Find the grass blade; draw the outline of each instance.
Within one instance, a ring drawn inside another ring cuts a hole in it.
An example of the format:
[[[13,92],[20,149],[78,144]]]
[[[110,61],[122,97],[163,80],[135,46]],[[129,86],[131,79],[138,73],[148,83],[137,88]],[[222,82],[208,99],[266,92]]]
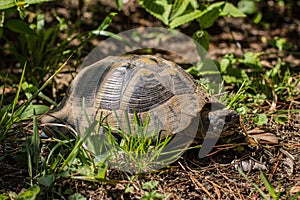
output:
[[[93,132],[95,128],[98,123],[98,121],[94,121],[88,128],[85,132],[85,133],[84,137],[79,138],[75,145],[73,149],[62,165],[61,168],[62,169],[63,169],[72,162],[77,155],[84,141],[86,141],[89,136],[90,138],[91,133]]]
[[[279,195],[275,193],[275,192],[274,188],[266,177],[264,173],[263,172],[262,170],[260,173],[260,177],[264,184],[266,188],[274,200],[277,200],[279,197]]]
[[[33,134],[31,138],[31,142],[32,148],[31,148],[33,152],[32,151],[33,155],[33,160],[35,165],[35,169],[38,170],[38,164],[40,156],[40,139],[38,129],[37,117],[35,115],[33,118]]]
[[[23,81],[24,79],[26,68],[27,62],[25,62],[22,72],[22,73],[18,87],[16,95],[13,101],[12,108],[11,107],[11,112],[14,113],[16,105],[18,102],[19,96],[22,86]],[[12,116],[13,118],[13,115]]]
[[[239,166],[238,171],[249,183],[251,183],[252,186],[256,189],[257,189],[257,190],[260,194],[265,200],[271,200],[267,195],[267,194],[262,191],[257,184],[253,183],[246,175],[240,167]]]

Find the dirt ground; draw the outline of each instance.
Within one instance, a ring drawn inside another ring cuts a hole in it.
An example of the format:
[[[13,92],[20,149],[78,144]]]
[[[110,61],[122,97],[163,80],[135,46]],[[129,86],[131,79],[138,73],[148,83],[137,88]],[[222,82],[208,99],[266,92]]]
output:
[[[283,198],[291,196],[300,190],[300,113],[288,113],[288,123],[282,124],[271,121],[266,125],[258,126],[252,122],[246,120],[245,127],[239,129],[232,137],[221,140],[207,157],[201,159],[197,158],[197,150],[191,150],[185,153],[179,160],[168,167],[153,173],[145,174],[131,181],[128,174],[114,170],[108,170],[109,183],[94,183],[83,181],[65,180],[58,183],[53,190],[61,188],[74,190],[91,199],[139,199],[145,194],[145,190],[140,189],[143,184],[148,181],[158,181],[157,192],[167,195],[166,199],[261,199],[259,194],[249,181],[245,180],[236,169],[237,165],[242,166],[251,181],[258,184],[261,189],[266,192],[266,187],[259,178],[260,170],[264,169],[268,179],[275,187],[279,188]],[[300,7],[289,9],[279,7],[270,1],[261,3],[265,25],[253,25],[251,16],[244,19],[222,18],[217,21],[215,26],[208,30],[211,37],[209,53],[211,58],[219,60],[226,54],[231,53],[241,56],[245,52],[266,52],[263,59],[263,67],[268,68],[272,67],[277,58],[277,50],[266,42],[277,36],[284,38],[293,45],[292,52],[298,52],[288,54],[283,60],[291,64],[293,72],[300,73],[300,26]],[[100,1],[86,1],[82,6],[76,1],[60,1],[43,4],[40,9],[45,10],[47,23],[51,24],[52,17],[51,12],[54,8],[61,17],[71,20],[81,15],[83,22],[80,27],[81,31],[91,30],[111,11],[115,11],[115,5],[109,1],[102,0]],[[147,13],[133,1],[129,1],[114,19],[108,30],[117,33],[137,27],[163,26],[163,24]],[[26,169],[21,169],[9,161],[4,161],[0,166],[0,193],[11,191],[19,192],[24,188],[28,188],[28,180],[23,179],[29,175]],[[274,144],[266,142],[257,143],[246,137],[245,131],[251,134],[263,132],[271,137],[278,139],[278,143]],[[292,100],[285,102],[279,102],[279,108],[288,110],[295,109],[300,109],[300,95]],[[185,25],[179,29],[190,36],[198,27],[196,23],[189,26]],[[86,45],[83,52],[88,52],[92,49],[92,45]],[[129,186],[133,188],[131,192],[125,193],[125,189]],[[42,199],[51,199],[52,197],[45,194]],[[94,40],[93,45],[97,44],[100,40]],[[19,144],[9,146],[17,148]],[[62,87],[61,91],[66,88]]]

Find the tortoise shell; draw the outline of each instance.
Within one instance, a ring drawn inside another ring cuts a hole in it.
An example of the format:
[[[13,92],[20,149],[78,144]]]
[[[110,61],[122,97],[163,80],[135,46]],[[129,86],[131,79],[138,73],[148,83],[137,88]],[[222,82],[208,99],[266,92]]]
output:
[[[60,106],[49,115],[42,117],[42,123],[51,122],[60,119],[71,125],[79,131],[83,131],[83,128],[88,126],[88,120],[98,120],[101,113],[106,118],[109,125],[116,127],[126,127],[126,114],[131,121],[136,113],[143,121],[149,114],[150,120],[148,128],[149,132],[156,130],[162,130],[164,134],[174,134],[183,131],[190,125],[192,118],[199,117],[200,111],[208,100],[209,95],[198,87],[193,78],[180,67],[174,63],[161,58],[149,55],[126,55],[124,56],[108,57],[85,68],[79,73],[73,81],[66,96]]]
[[[58,108],[41,118],[42,123],[57,122],[61,120],[69,124],[79,132],[84,132],[90,121],[94,121],[99,119],[100,115],[105,118],[110,126],[121,128],[127,127],[127,123],[126,116],[132,122],[136,113],[142,121],[146,119],[147,115],[151,117],[148,127],[149,133],[155,130],[160,131],[163,136],[181,133],[187,130],[193,138],[197,133],[200,138],[204,138],[208,124],[206,124],[208,114],[206,106],[211,100],[211,96],[198,86],[194,79],[179,66],[174,63],[158,57],[150,55],[125,55],[123,56],[111,56],[97,62],[83,69],[72,82],[68,92],[64,99]]]

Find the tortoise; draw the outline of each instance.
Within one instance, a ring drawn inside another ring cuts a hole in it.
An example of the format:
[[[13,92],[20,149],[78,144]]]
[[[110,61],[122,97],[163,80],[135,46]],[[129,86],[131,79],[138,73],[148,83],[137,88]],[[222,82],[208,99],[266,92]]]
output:
[[[99,119],[99,115],[104,116],[109,125],[120,128],[125,126],[127,116],[132,123],[135,113],[143,121],[148,116],[150,116],[150,121],[148,127],[149,131],[158,130],[161,136],[164,137],[171,135],[181,134],[183,139],[186,135],[203,139],[209,133],[220,131],[221,137],[232,134],[239,122],[239,115],[234,111],[228,109],[217,100],[200,87],[190,74],[173,62],[151,55],[124,55],[120,56],[110,56],[82,69],[72,82],[66,95],[58,107],[40,118],[42,123],[67,123],[79,132],[83,132],[85,128],[89,126],[89,121]]]

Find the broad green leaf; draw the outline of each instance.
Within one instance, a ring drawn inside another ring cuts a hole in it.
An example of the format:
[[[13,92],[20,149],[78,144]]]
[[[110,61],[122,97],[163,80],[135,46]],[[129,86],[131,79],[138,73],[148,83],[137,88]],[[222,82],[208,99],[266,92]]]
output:
[[[261,70],[262,68],[262,66],[260,58],[259,59],[260,53],[247,52],[244,54],[244,58],[239,60],[239,62],[245,65],[254,68],[252,69],[256,69]]]
[[[243,70],[236,68],[232,68],[230,67],[226,69],[226,75],[223,75],[222,77],[225,82],[229,84],[234,83],[242,83],[246,80],[249,80],[249,78],[244,70]]]
[[[9,196],[8,196],[4,194],[0,194],[0,199],[2,200],[6,200],[10,199]]]
[[[199,19],[199,24],[202,29],[205,29],[211,27],[214,23],[219,17],[220,13],[220,9],[217,7],[213,8],[214,9],[204,11],[200,18]]]
[[[191,12],[175,18],[170,24],[170,28],[174,28],[179,26],[183,24],[194,20],[195,19],[199,18],[202,14],[203,12],[199,10],[195,10]]]
[[[200,27],[204,29],[209,27],[212,26],[216,19],[218,19],[219,16],[222,11],[225,4],[225,2],[223,1],[221,2],[214,3],[210,5],[209,5],[205,11],[204,11],[202,16],[199,19],[199,23]]]
[[[189,4],[189,0],[175,0],[175,1],[172,7],[172,13],[170,19],[171,20],[181,15],[186,11],[187,7]]]
[[[252,0],[242,0],[238,2],[237,7],[241,12],[247,14],[251,14],[255,13],[257,9],[256,6],[255,2]]]
[[[30,28],[28,24],[21,20],[16,19],[12,19],[7,22],[6,27],[10,29],[11,31],[23,34],[26,34],[30,36],[37,37],[39,36],[35,33],[35,31]]]
[[[172,4],[167,0],[139,0],[139,2],[146,10],[148,12],[160,20],[166,25],[170,24],[169,23],[169,17],[171,12]]]
[[[268,118],[266,114],[263,113],[258,115],[256,124],[258,125],[262,125],[267,123],[268,122]]]
[[[37,198],[37,196],[40,192],[40,187],[36,185],[33,185],[24,192],[18,195],[15,199],[18,200],[36,200]]]
[[[55,176],[53,175],[47,175],[43,176],[37,178],[38,183],[44,186],[49,187],[52,185],[55,179]]]
[[[1,0],[0,3],[0,10],[6,9],[11,7],[15,6],[15,4],[14,0]]]
[[[227,68],[231,66],[231,63],[229,59],[227,58],[223,58],[220,63],[220,71],[221,73],[225,73],[227,69]]]
[[[243,13],[231,3],[226,2],[221,13],[220,12],[220,16],[238,17],[245,17],[247,16]]]

